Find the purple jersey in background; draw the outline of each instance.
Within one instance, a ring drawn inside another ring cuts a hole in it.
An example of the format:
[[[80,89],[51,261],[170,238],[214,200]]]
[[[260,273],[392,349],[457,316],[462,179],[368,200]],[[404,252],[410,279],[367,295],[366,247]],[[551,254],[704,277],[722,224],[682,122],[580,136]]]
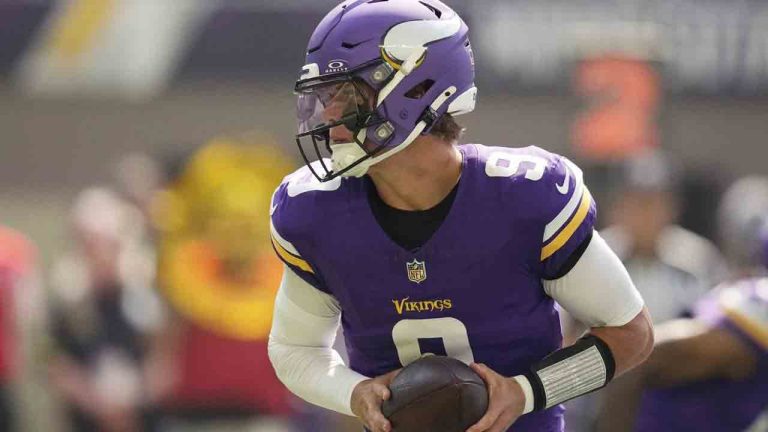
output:
[[[643,397],[636,430],[642,432],[689,431],[736,432],[747,431],[750,426],[757,421],[762,411],[768,408],[768,278],[743,281],[716,289],[699,303],[696,309],[695,317],[710,325],[725,328],[753,349],[758,359],[756,374],[742,381],[719,379],[674,388],[648,391]]]
[[[524,373],[534,363],[561,346],[560,324],[553,300],[544,293],[541,279],[558,277],[558,271],[582,242],[591,235],[596,215],[595,205],[582,180],[581,171],[568,160],[535,147],[519,149],[488,147],[470,144],[459,147],[463,156],[462,172],[455,200],[446,218],[430,240],[413,252],[396,245],[379,226],[370,208],[365,179],[339,178],[320,184],[305,167],[290,175],[276,191],[272,203],[272,230],[274,247],[285,263],[311,285],[335,297],[342,307],[342,322],[351,368],[367,376],[377,376],[408,364],[426,353],[451,356],[467,363],[480,361],[506,377]],[[563,408],[559,406],[522,416],[510,431],[563,431]]]

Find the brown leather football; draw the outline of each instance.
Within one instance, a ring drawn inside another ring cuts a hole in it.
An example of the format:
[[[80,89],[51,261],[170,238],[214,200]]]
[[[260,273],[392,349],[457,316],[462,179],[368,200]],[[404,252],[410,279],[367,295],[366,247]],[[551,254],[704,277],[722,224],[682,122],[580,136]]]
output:
[[[441,356],[429,356],[418,360],[405,367],[394,379],[390,385],[391,397],[382,405],[382,412],[390,420],[394,432],[463,432],[479,420],[485,414],[488,404],[488,396],[485,384],[481,377],[459,360]]]

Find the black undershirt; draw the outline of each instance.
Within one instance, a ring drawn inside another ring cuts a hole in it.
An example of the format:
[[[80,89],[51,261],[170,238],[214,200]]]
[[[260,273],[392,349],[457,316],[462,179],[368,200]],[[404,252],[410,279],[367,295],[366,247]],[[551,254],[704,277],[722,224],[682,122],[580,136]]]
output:
[[[402,210],[391,207],[382,200],[370,178],[366,176],[368,191],[368,200],[373,214],[378,223],[391,240],[408,251],[415,251],[426,243],[438,229],[447,216],[456,197],[458,188],[458,183],[442,201],[430,209],[421,211],[414,211]],[[591,232],[566,260],[552,279],[560,278],[569,272],[584,253],[592,238]]]
[[[388,205],[382,200],[370,178],[366,176],[368,189],[368,200],[374,217],[385,232],[396,244],[409,251],[414,251],[425,244],[438,229],[447,216],[455,199],[458,188],[458,183],[445,198],[435,206],[427,210],[419,211],[412,211],[396,209]]]

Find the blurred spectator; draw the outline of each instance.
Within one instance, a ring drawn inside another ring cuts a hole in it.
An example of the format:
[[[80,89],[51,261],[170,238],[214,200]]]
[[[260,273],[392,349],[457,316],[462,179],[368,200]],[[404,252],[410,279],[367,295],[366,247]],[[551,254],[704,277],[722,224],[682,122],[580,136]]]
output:
[[[646,303],[656,325],[689,314],[694,303],[705,294],[708,288],[725,276],[725,265],[715,246],[707,240],[676,224],[678,202],[676,194],[676,173],[670,161],[660,153],[650,152],[628,160],[622,168],[620,184],[616,191],[612,207],[608,212],[610,226],[601,232],[604,238],[622,260]],[[602,399],[611,397],[610,385],[608,389],[596,394],[575,400],[568,404],[567,419],[571,431],[594,431],[594,422]],[[583,327],[565,316],[564,320],[565,336],[564,344],[569,344],[583,333]]]
[[[267,356],[267,338],[271,324],[272,308],[282,268],[272,252],[269,240],[269,209],[271,193],[291,167],[277,150],[264,144],[265,137],[216,139],[195,154],[163,193],[158,201],[157,221],[160,233],[159,274],[163,294],[170,310],[170,323],[154,346],[155,385],[168,415],[163,423],[169,431],[290,431],[296,403],[275,376]]]
[[[602,232],[603,236],[624,262],[632,278],[643,297],[656,323],[673,319],[690,312],[690,307],[714,284],[726,277],[726,266],[716,247],[708,240],[676,224],[678,214],[677,171],[671,162],[659,153],[649,153],[629,161],[624,168],[624,180],[613,206],[608,215],[611,225]]]
[[[660,432],[685,430],[708,431],[734,431],[763,432],[768,430],[768,280],[765,276],[768,267],[768,179],[752,177],[737,181],[724,195],[719,211],[722,234],[735,236],[729,239],[730,256],[741,258],[732,262],[740,266],[742,278],[722,285],[697,303],[692,318],[672,321],[657,327],[656,348],[646,364],[617,381],[602,415],[599,431],[631,430]]]
[[[56,349],[50,364],[51,382],[63,400],[72,431],[88,431],[131,432],[153,429],[146,394],[145,368],[148,336],[160,326],[162,319],[160,304],[152,290],[151,258],[141,254],[141,250],[133,247],[136,238],[140,238],[141,220],[138,211],[107,188],[91,188],[80,193],[72,210],[72,246],[66,254],[58,258],[54,265],[52,291],[53,298],[52,333]]]
[[[122,156],[116,165],[114,174],[118,192],[141,212],[142,222],[146,226],[145,235],[151,224],[151,213],[153,206],[153,202],[163,182],[163,175],[161,166],[156,160],[147,154],[135,152]]]
[[[768,213],[768,177],[750,176],[738,180],[731,185],[723,195],[718,210],[719,237],[727,260],[734,278],[753,276],[765,272],[765,267],[762,266],[760,248],[762,247],[759,237],[755,235],[760,225]]]
[[[29,347],[23,342],[30,323],[39,322],[42,316],[38,302],[40,293],[37,275],[35,269],[36,251],[30,242],[20,233],[0,225],[0,430],[5,431],[21,430],[16,413],[18,407],[14,403],[18,382],[23,374],[23,369],[33,361],[27,351]]]

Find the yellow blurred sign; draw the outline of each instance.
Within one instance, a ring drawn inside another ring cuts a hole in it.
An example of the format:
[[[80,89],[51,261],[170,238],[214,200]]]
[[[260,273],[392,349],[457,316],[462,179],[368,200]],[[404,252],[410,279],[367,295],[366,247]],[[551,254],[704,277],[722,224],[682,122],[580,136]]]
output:
[[[292,167],[267,136],[252,136],[243,138],[216,138],[193,156],[178,179],[158,199],[156,220],[161,233],[159,268],[160,281],[167,298],[176,311],[201,326],[222,335],[239,339],[265,339],[269,333],[274,299],[282,271],[282,265],[274,256],[269,240],[269,206],[272,192]]]

